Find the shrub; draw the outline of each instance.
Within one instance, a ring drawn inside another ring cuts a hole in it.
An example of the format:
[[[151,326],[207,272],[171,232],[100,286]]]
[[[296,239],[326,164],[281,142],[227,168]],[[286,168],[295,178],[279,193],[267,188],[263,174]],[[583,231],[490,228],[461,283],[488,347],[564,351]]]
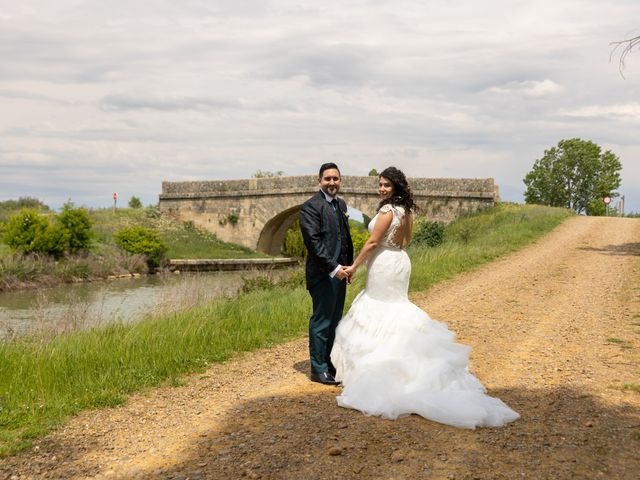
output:
[[[282,248],[282,254],[291,257],[306,257],[306,249],[300,228],[299,219],[296,219],[286,233]]]
[[[39,211],[49,211],[49,207],[39,200],[31,197],[22,197],[17,200],[12,200],[0,201],[0,222],[5,222],[10,216],[23,209],[33,209]]]
[[[133,196],[129,199],[128,205],[129,207],[134,209],[138,209],[142,208],[142,203],[139,197]]]
[[[147,259],[150,268],[159,266],[167,250],[167,246],[161,239],[156,231],[143,227],[135,226],[122,229],[116,233],[114,237],[117,244],[125,251],[132,254],[143,254]]]
[[[242,277],[243,283],[241,290],[241,292],[245,294],[250,293],[254,291],[265,290],[269,290],[274,289],[276,285],[272,279],[266,275],[262,275],[254,277]]]
[[[353,246],[354,256],[357,256],[368,239],[369,237],[368,231],[363,229],[357,229],[351,228],[351,235]]]
[[[58,215],[56,219],[62,227],[62,229],[66,236],[66,250],[70,253],[76,253],[81,250],[86,250],[90,245],[92,234],[91,230],[92,224],[88,211],[84,208],[74,208],[72,203],[69,202],[64,205],[62,213]]]
[[[161,215],[159,210],[157,206],[153,205],[149,205],[144,209],[145,213],[148,218],[158,219]]]
[[[50,221],[45,217],[39,214],[35,209],[28,208],[21,210],[17,213],[9,217],[4,232],[4,241],[11,249],[21,251],[24,253],[36,252],[44,243],[41,238],[50,226]]]
[[[412,238],[412,242],[417,245],[424,245],[434,247],[442,244],[444,237],[444,232],[445,228],[444,223],[436,221],[431,221],[423,219],[418,219],[415,224]]]
[[[83,208],[74,209],[72,203],[66,203],[63,212],[52,221],[47,217],[38,213],[36,209],[23,209],[10,217],[4,230],[4,241],[11,249],[19,251],[25,254],[36,253],[42,253],[58,258],[62,257],[65,252],[75,253],[80,250],[88,248],[91,237],[91,223],[88,212]]]

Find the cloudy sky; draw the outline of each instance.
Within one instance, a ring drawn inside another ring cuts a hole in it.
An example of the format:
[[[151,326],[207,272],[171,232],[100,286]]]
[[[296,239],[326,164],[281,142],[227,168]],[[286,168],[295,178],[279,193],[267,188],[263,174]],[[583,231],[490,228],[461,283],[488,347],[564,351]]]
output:
[[[611,42],[640,33],[640,3],[636,0],[383,0],[323,1],[191,0],[31,1],[0,0],[0,200],[32,195],[57,208],[68,199],[90,207],[109,206],[115,190],[123,201],[136,194],[147,204],[157,202],[163,181],[249,178],[256,170],[283,171],[288,175],[312,174],[323,161],[337,161],[344,174],[366,175],[370,169],[396,165],[410,176],[441,177],[495,177],[505,200],[522,201],[524,175],[544,152],[563,138],[592,140],[620,156],[627,211],[640,211],[640,50],[630,56],[622,78],[616,60],[610,62]]]

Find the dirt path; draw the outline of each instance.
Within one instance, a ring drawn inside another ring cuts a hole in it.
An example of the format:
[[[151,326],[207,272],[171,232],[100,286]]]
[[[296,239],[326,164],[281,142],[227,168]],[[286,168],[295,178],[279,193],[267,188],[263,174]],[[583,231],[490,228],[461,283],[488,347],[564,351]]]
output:
[[[561,479],[578,478],[637,479],[640,475],[640,392],[615,387],[640,383],[640,220],[580,217],[571,219],[531,247],[412,298],[434,318],[446,321],[462,343],[473,345],[472,369],[492,393],[521,413],[522,419],[502,429],[459,430],[412,416],[389,422],[337,407],[334,398],[340,389],[314,384],[307,380],[308,363],[305,339],[247,355],[193,377],[183,387],[158,389],[133,397],[121,408],[85,412],[20,456],[4,460],[0,468],[0,479],[49,478],[185,478],[340,479],[362,478],[385,479]]]

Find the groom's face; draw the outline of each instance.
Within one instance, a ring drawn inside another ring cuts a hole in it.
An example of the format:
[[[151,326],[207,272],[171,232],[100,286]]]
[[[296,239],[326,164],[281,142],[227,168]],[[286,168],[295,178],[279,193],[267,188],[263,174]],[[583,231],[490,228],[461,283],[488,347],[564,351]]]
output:
[[[337,169],[325,169],[319,179],[319,183],[321,190],[333,198],[339,191],[341,182],[340,173]]]

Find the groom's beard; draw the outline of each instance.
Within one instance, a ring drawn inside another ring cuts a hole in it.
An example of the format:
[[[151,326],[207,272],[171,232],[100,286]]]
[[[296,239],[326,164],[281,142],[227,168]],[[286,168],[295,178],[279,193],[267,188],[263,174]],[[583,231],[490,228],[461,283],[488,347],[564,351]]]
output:
[[[324,193],[328,195],[333,198],[334,197],[336,196],[339,190],[339,187],[337,186],[327,186],[324,190],[323,188]]]

